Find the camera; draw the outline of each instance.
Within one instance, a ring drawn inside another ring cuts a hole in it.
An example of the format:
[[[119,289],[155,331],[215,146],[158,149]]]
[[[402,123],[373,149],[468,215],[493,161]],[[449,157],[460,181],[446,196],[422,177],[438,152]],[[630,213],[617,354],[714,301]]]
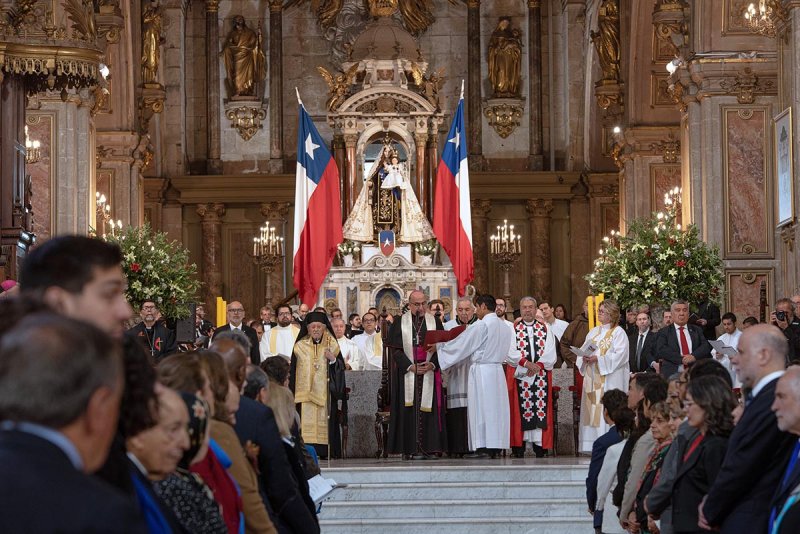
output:
[[[782,311],[776,311],[775,313],[777,321],[785,322],[786,320],[786,312]]]

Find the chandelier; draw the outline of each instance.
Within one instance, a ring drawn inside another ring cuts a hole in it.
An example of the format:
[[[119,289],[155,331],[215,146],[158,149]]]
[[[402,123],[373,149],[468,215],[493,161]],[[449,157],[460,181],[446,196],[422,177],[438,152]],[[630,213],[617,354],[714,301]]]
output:
[[[785,9],[779,0],[759,0],[757,8],[755,3],[750,3],[744,13],[744,17],[751,32],[774,38],[777,33],[777,26],[787,19],[787,14]]]
[[[25,145],[26,149],[25,156],[26,164],[34,164],[39,162],[41,158],[41,146],[39,140],[31,140],[29,136],[27,124],[24,129],[25,133]]]

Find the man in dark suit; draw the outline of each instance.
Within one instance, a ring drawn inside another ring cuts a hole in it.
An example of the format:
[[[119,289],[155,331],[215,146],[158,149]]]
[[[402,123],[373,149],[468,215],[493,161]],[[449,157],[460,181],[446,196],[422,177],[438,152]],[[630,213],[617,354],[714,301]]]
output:
[[[651,365],[654,361],[654,349],[656,341],[656,333],[651,331],[651,319],[648,313],[640,312],[636,317],[637,334],[629,336],[629,356],[630,372],[635,373],[644,372],[653,370]]]
[[[792,434],[795,438],[795,445],[781,477],[780,482],[770,504],[770,520],[769,529],[771,533],[773,524],[793,490],[800,482],[800,441],[796,440],[800,433],[800,367],[794,366],[788,368],[784,374],[777,382],[775,390],[775,399],[771,408],[775,414],[779,430]]]
[[[716,328],[721,324],[720,308],[708,300],[704,300],[698,307],[697,318],[695,323],[702,328],[703,333],[707,340],[717,340]]]
[[[238,330],[245,334],[250,341],[249,355],[252,364],[259,365],[261,361],[258,336],[256,331],[243,323],[245,315],[245,311],[242,304],[238,301],[233,301],[227,304],[226,313],[228,324],[222,326],[216,329],[212,338],[212,342],[220,332],[230,331]]]
[[[660,374],[667,379],[679,370],[679,366],[687,366],[699,359],[710,358],[712,349],[699,326],[688,324],[689,314],[689,304],[685,301],[679,300],[672,303],[671,310],[673,325],[659,330],[655,348],[655,359],[660,361]]]
[[[787,465],[787,460],[797,441],[796,437],[779,429],[771,407],[775,398],[776,383],[783,374],[788,347],[784,336],[775,326],[759,324],[745,330],[740,340],[737,354],[730,358],[744,389],[749,390],[742,415],[729,439],[724,461],[713,485],[699,507],[699,525],[703,528],[720,529],[727,534],[761,534],[767,532],[770,512],[770,503]]]
[[[154,363],[158,363],[162,358],[177,351],[177,347],[175,331],[167,327],[163,321],[157,321],[158,315],[158,307],[155,301],[147,299],[140,304],[139,314],[141,318],[141,322],[127,331],[127,334],[135,337],[143,345],[145,349],[152,357]]]
[[[109,532],[146,533],[146,526],[134,502],[118,490],[90,475],[105,462],[116,429],[123,383],[121,354],[116,344],[100,330],[83,322],[52,314],[35,314],[24,318],[0,341],[0,410],[4,420],[0,428],[0,518],[3,532]]]

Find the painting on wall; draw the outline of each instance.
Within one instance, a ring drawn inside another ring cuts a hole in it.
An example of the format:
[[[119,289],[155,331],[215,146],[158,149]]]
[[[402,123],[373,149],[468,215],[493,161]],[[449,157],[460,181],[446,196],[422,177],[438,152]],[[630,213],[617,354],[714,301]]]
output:
[[[793,140],[791,107],[787,109],[774,118],[774,135],[776,178],[776,190],[777,224],[781,226],[793,221],[794,217],[793,194],[793,163],[792,144]]]

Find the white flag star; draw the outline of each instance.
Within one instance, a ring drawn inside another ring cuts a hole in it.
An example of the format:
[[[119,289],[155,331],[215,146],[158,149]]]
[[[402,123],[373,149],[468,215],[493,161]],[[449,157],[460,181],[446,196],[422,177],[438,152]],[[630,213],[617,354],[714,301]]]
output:
[[[309,157],[313,160],[314,158],[314,150],[320,147],[320,145],[315,144],[312,139],[310,132],[306,138],[305,145],[305,150]]]
[[[385,241],[384,246],[388,247],[391,246],[390,240],[387,238]]]
[[[457,130],[454,138],[448,140],[449,143],[454,143],[457,151],[459,149],[460,139],[460,132]]]

